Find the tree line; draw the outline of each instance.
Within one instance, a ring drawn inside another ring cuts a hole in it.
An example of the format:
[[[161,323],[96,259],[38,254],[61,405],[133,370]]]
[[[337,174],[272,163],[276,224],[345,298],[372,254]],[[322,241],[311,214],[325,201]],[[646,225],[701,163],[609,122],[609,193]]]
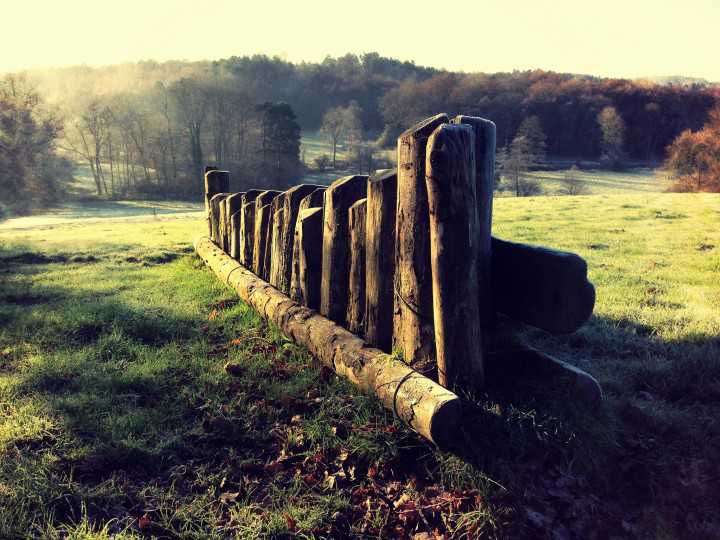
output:
[[[88,165],[98,193],[113,196],[193,196],[198,192],[198,176],[206,162],[231,169],[240,189],[246,183],[281,186],[296,182],[305,165],[321,168],[337,165],[337,155],[322,157],[317,163],[303,163],[300,148],[300,131],[319,131],[336,149],[340,144],[353,149],[354,166],[371,169],[373,148],[392,148],[398,134],[418,120],[441,111],[482,116],[495,121],[506,172],[537,160],[537,149],[526,147],[536,127],[544,134],[541,155],[578,159],[605,159],[610,164],[621,159],[660,163],[676,137],[686,130],[700,131],[720,95],[718,87],[700,84],[674,85],[538,71],[487,74],[447,72],[368,53],[327,59],[317,63],[295,63],[262,55],[234,57],[212,62],[144,62],[99,68],[79,67],[30,72],[27,78],[36,98],[34,121],[46,126],[48,141],[43,151],[56,157],[40,161],[58,165],[60,155]],[[17,172],[13,181],[3,180],[3,200],[39,197],[39,192],[59,192],[58,183],[45,171],[25,175],[34,188],[23,191]],[[0,146],[2,163],[23,161],[16,146]],[[1,97],[5,110],[13,100],[6,91]],[[45,178],[46,188],[38,189],[39,178]],[[534,129],[521,128],[528,121]],[[9,128],[1,127],[4,139]]]

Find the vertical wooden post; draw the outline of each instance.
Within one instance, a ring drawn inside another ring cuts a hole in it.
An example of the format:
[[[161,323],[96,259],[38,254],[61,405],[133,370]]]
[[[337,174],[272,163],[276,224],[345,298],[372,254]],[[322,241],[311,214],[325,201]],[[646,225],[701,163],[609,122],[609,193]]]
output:
[[[255,202],[257,198],[263,191],[252,189],[247,191],[242,197],[240,207],[239,247],[238,256],[238,261],[248,268],[252,268],[252,255],[254,243],[254,230]]]
[[[224,215],[225,219],[224,226],[224,235],[225,251],[229,254],[231,253],[232,237],[231,219],[232,215],[240,210],[241,197],[245,194],[242,192],[230,194],[224,201]]]
[[[295,228],[300,205],[303,199],[314,192],[320,186],[308,184],[303,184],[292,187],[285,193],[284,202],[283,225],[280,240],[282,245],[279,250],[278,272],[278,283],[277,287],[286,294],[289,294],[292,274],[293,247]]]
[[[366,196],[368,176],[358,175],[341,178],[333,183],[326,189],[324,196],[324,215],[321,294],[320,312],[344,327],[346,320],[348,297],[348,279],[350,259],[350,253],[348,227],[348,211],[351,205]]]
[[[448,388],[460,382],[483,385],[483,358],[478,289],[478,264],[480,248],[480,229],[476,190],[475,137],[472,126],[444,124],[436,128],[427,142],[426,161],[426,179],[428,198],[435,337],[438,372],[438,382]]]
[[[210,221],[210,201],[214,195],[225,192],[229,192],[229,183],[230,177],[228,171],[220,171],[215,167],[209,166],[205,168],[204,186],[205,196],[205,208],[208,221],[208,227],[209,233],[212,238],[212,231]]]
[[[366,261],[366,296],[365,339],[368,344],[389,353],[392,347],[394,282],[395,266],[395,233],[397,190],[397,170],[390,170],[369,178],[367,197],[366,247],[365,253]]]
[[[209,203],[210,209],[209,219],[210,221],[210,234],[212,241],[222,248],[222,243],[220,227],[221,221],[221,209],[223,201],[230,193],[218,193],[211,198]]]
[[[404,132],[398,139],[398,176],[395,259],[395,286],[393,336],[393,346],[402,350],[405,361],[411,364],[418,362],[423,364],[433,362],[435,357],[432,298],[432,281],[430,263],[429,223],[425,177],[425,156],[427,139],[438,126],[449,121],[447,115],[440,114],[427,119]]]
[[[269,283],[282,292],[282,276],[283,272],[282,261],[283,250],[284,246],[282,237],[285,219],[285,208],[281,207],[273,213],[272,224],[271,254],[270,273]]]
[[[255,274],[265,280],[264,269],[265,251],[267,247],[266,243],[267,235],[267,231],[270,226],[270,220],[271,206],[269,202],[256,211],[255,220],[254,248],[253,249],[253,263],[252,267]]]
[[[241,212],[238,211],[232,214],[230,220],[231,225],[230,228],[230,255],[233,259],[238,260],[239,258],[239,248],[241,240],[240,235],[240,218]]]
[[[275,190],[266,190],[256,197],[255,203],[254,231],[252,268],[255,274],[264,279],[263,270],[265,255],[268,227],[270,220],[269,208],[264,210],[265,206],[268,206],[272,201],[280,192]]]
[[[298,221],[296,226],[298,241],[298,270],[297,275],[298,301],[312,309],[319,309],[320,301],[322,253],[323,209],[315,207],[302,210],[298,216]]]
[[[303,210],[311,208],[323,207],[324,201],[324,194],[326,190],[326,187],[322,186],[320,187],[316,187],[316,189],[308,195],[305,196],[300,203],[298,213]]]
[[[289,296],[299,302],[304,303],[302,294],[300,278],[300,253],[301,241],[300,216],[306,210],[313,208],[322,208],[324,196],[325,187],[318,187],[311,193],[303,198],[300,203],[298,210],[298,216],[293,237],[293,251],[292,255],[290,289]],[[321,247],[322,241],[322,226],[316,240]],[[320,212],[320,220],[322,220],[322,212]],[[320,264],[318,264],[318,271],[320,268]],[[317,252],[321,254],[321,249]],[[318,272],[318,281],[320,276]]]
[[[366,275],[365,277],[366,217],[367,199],[361,199],[351,206],[348,213],[348,224],[350,236],[350,246],[349,293],[347,314],[348,330],[354,334],[362,336],[365,328]]]
[[[491,245],[493,197],[495,184],[494,173],[496,146],[496,127],[494,123],[482,118],[459,115],[453,119],[453,123],[463,125],[469,125],[473,128],[475,135],[476,173],[476,192],[478,207],[480,228],[479,233],[479,250],[478,269],[479,285],[478,289],[481,326],[484,338],[483,343],[487,344],[490,331],[495,322],[496,314],[495,296],[492,281],[492,252]]]
[[[282,214],[278,216],[277,214],[279,210],[284,208],[284,199],[285,193],[281,191],[271,202],[271,208],[270,212],[266,243],[265,258],[263,265],[265,278],[264,279],[275,286],[277,286],[277,279],[273,272],[277,272],[277,268],[273,267],[273,255],[276,248],[273,241],[275,237],[274,233],[276,218],[282,219]],[[282,229],[282,223],[279,223],[280,229],[277,234],[280,234]],[[278,259],[275,255],[275,266],[277,267]]]

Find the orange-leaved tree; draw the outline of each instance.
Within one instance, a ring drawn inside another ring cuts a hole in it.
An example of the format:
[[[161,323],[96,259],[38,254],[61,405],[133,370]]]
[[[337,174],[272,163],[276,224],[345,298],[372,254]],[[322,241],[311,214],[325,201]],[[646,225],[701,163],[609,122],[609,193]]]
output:
[[[683,131],[668,148],[668,158],[666,164],[676,174],[678,178],[671,188],[674,191],[703,191],[720,192],[720,105],[711,111],[707,122],[701,130],[694,132],[687,130]]]

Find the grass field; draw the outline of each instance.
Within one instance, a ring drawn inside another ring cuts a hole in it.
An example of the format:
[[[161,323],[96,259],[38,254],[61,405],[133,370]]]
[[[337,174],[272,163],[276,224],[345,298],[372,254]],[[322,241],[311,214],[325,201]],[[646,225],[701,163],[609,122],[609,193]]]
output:
[[[592,373],[602,384],[607,398],[599,411],[583,411],[563,396],[521,384],[467,396],[466,416],[454,453],[435,449],[398,423],[375,402],[316,364],[306,352],[269,328],[208,271],[190,251],[191,239],[204,229],[196,206],[168,203],[70,208],[64,213],[0,222],[0,538],[334,538],[351,536],[365,538],[546,538],[720,538],[720,461],[720,196],[647,193],[572,197],[502,198],[495,201],[495,233],[500,237],[572,250],[586,258],[598,293],[595,314],[585,327],[570,336],[553,336],[526,327],[521,334],[530,343]],[[231,376],[223,368],[228,361],[237,366]]]

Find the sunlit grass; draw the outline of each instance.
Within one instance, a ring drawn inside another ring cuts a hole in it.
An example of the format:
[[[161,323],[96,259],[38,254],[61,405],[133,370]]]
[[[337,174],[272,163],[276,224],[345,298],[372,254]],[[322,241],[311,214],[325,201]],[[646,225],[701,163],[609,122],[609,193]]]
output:
[[[191,239],[205,229],[200,214],[73,219],[60,223],[38,216],[40,227],[27,228],[10,219],[0,230],[0,538],[128,538],[148,536],[187,538],[252,538],[312,531],[353,514],[352,488],[329,488],[318,468],[319,485],[303,480],[308,465],[275,473],[251,473],[283,455],[327,455],[329,473],[338,472],[334,461],[346,451],[359,472],[384,463],[407,496],[418,497],[425,482],[449,490],[475,489],[484,501],[479,506],[447,516],[447,530],[464,537],[542,535],[527,519],[525,507],[548,518],[552,527],[578,527],[576,532],[621,530],[621,520],[650,537],[718,530],[713,511],[717,490],[711,482],[720,432],[720,195],[652,194],[496,199],[494,233],[503,238],[570,250],[584,256],[597,289],[596,313],[586,326],[571,336],[554,336],[524,328],[527,341],[594,374],[605,388],[606,402],[600,410],[588,414],[569,404],[493,394],[471,397],[481,412],[463,436],[469,456],[437,451],[402,426],[373,400],[323,370],[304,351],[268,327],[188,251]],[[347,525],[347,533],[362,534],[363,522],[381,526],[388,513],[377,506]],[[227,361],[240,365],[240,377],[229,377],[222,368]],[[561,507],[588,517],[582,528],[579,517],[561,517]]]

